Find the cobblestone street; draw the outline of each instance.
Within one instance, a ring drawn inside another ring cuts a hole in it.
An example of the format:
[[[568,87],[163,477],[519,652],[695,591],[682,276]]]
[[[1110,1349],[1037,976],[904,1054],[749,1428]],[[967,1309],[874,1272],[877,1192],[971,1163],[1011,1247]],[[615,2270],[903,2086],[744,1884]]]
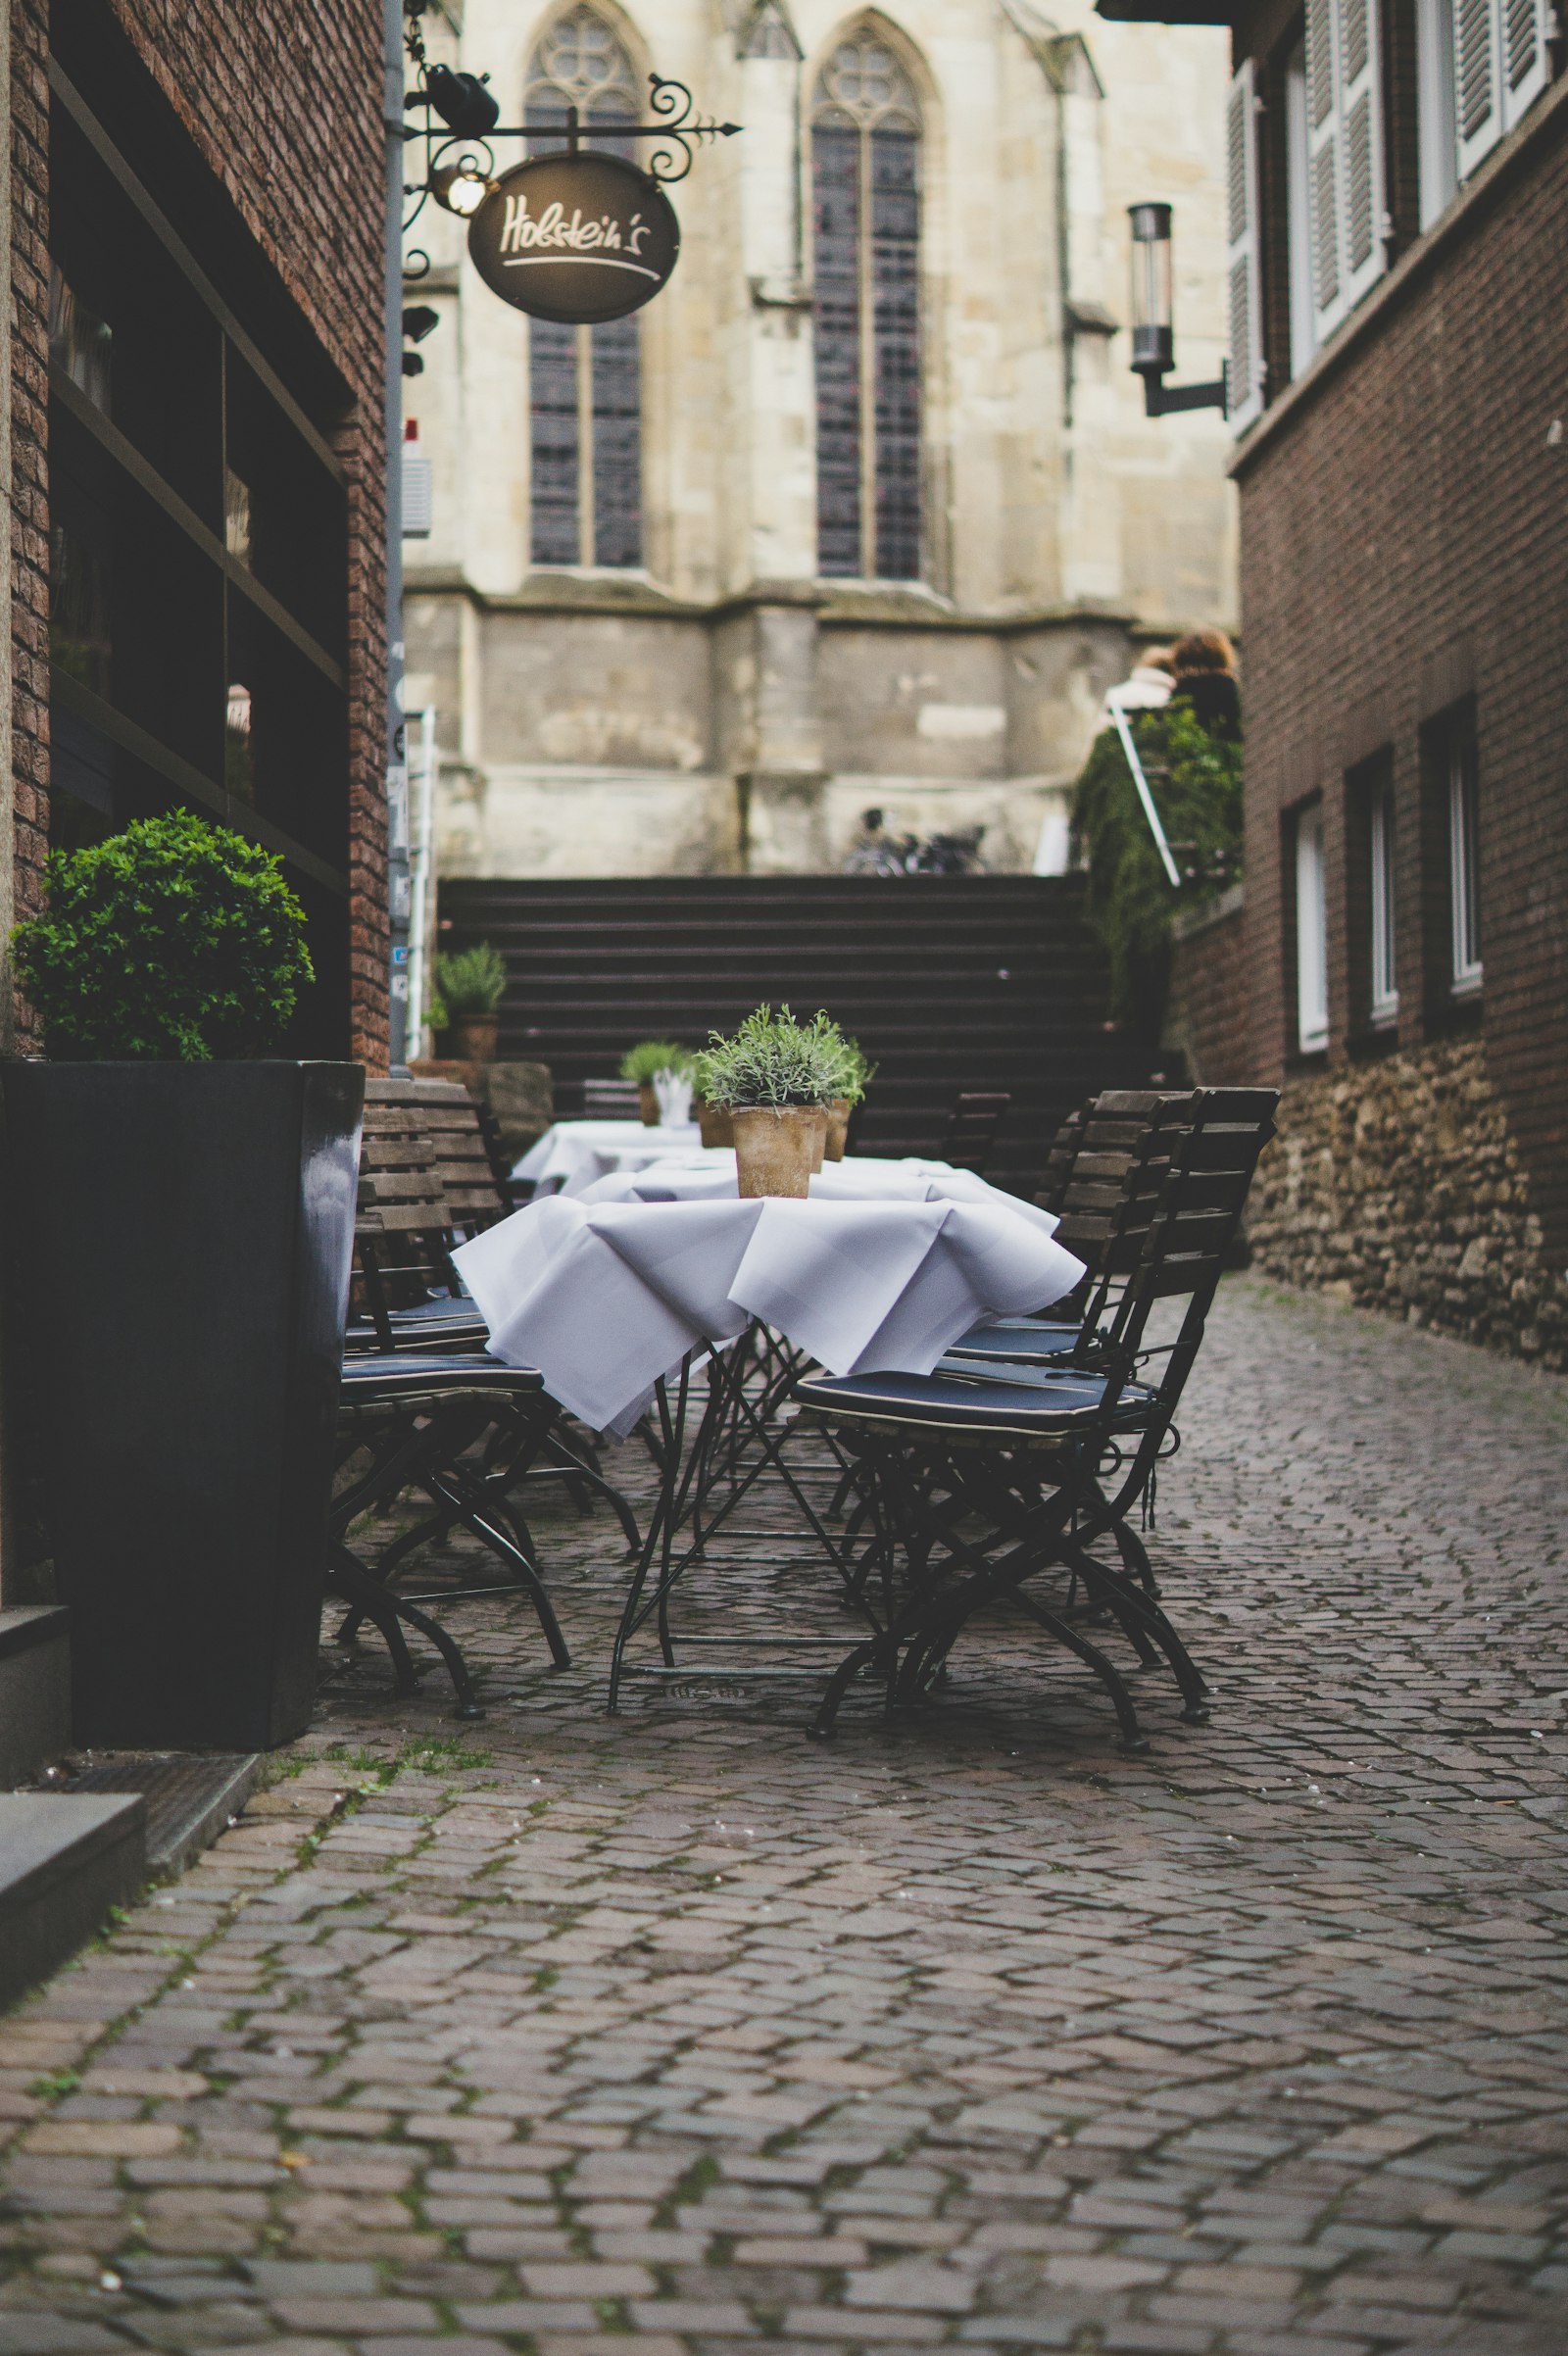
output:
[[[721,2356],[770,2338],[821,2349],[1103,2349],[1158,2356],[1345,2356],[1445,2347],[1468,2356],[1568,2350],[1568,1982],[1564,1701],[1568,1701],[1568,1386],[1504,1360],[1242,1279],[1224,1289],[1160,1490],[1153,1548],[1169,1610],[1216,1688],[1211,1725],[1187,1727],[1162,1671],[1134,1681],[1152,1751],[1123,1757],[1101,1689],[1015,1621],[969,1635],[937,1705],[894,1722],[856,1699],[828,1746],[808,1740],[805,1681],[634,1684],[618,1719],[603,1714],[608,1643],[625,1573],[613,1521],[556,1502],[535,1523],[576,1665],[553,1675],[535,1627],[513,1600],[449,1613],[483,1678],[486,1719],[464,1726],[433,1670],[415,1704],[392,1703],[378,1641],[324,1693],[318,1727],[214,1850],[0,2026],[0,2118],[9,2145],[0,2356],[285,2345],[290,2356]],[[750,1625],[846,1631],[821,1576],[783,1572],[760,1535],[734,1580]],[[716,1578],[680,1600],[676,1628],[711,1628]],[[606,1459],[647,1508],[648,1463],[630,1447]]]

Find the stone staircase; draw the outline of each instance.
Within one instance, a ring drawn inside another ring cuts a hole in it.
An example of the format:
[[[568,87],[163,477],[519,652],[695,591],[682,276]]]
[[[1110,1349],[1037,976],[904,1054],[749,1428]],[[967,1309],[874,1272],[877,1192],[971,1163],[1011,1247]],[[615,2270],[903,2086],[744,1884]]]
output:
[[[863,1046],[879,1069],[854,1137],[864,1152],[935,1152],[958,1091],[1007,1089],[1015,1099],[991,1175],[1019,1192],[1031,1193],[1052,1133],[1069,1108],[1097,1087],[1140,1085],[1150,1073],[1137,1052],[1102,1027],[1107,984],[1102,955],[1084,922],[1077,879],[984,875],[956,877],[730,876],[568,881],[449,880],[440,887],[441,947],[456,948],[488,938],[505,954],[509,970],[499,1055],[546,1061],[555,1073],[558,1112],[576,1111],[584,1079],[612,1076],[622,1050],[640,1038],[665,1035],[699,1046],[712,1027],[728,1028],[763,999],[803,1013],[824,1006]]]

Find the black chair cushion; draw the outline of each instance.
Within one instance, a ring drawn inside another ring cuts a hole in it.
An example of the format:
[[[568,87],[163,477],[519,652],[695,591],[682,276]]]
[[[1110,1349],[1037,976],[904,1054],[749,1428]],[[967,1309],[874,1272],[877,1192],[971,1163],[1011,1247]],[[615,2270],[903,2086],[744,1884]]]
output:
[[[997,1360],[1026,1364],[1046,1364],[1070,1352],[1081,1337],[1082,1325],[1075,1322],[1055,1322],[1038,1318],[1014,1317],[976,1327],[951,1347],[946,1356],[956,1359]]]
[[[1069,1436],[1102,1413],[1107,1379],[1091,1373],[1038,1370],[1019,1363],[1006,1371],[977,1375],[942,1368],[928,1377],[901,1373],[808,1377],[797,1384],[793,1395],[804,1408],[861,1421],[1039,1440]],[[1146,1424],[1157,1395],[1145,1385],[1126,1385],[1112,1414],[1116,1430],[1134,1430]]]
[[[483,1344],[489,1330],[476,1305],[467,1301],[446,1296],[389,1311],[389,1322],[394,1335],[406,1338],[411,1348],[425,1350],[449,1345],[458,1349]],[[349,1326],[345,1342],[350,1350],[375,1350],[380,1346],[373,1322],[362,1317]]]
[[[409,1352],[347,1357],[342,1368],[341,1401],[345,1408],[403,1401],[418,1396],[446,1399],[465,1394],[506,1397],[537,1396],[544,1391],[544,1378],[538,1370],[514,1368],[482,1353]]]

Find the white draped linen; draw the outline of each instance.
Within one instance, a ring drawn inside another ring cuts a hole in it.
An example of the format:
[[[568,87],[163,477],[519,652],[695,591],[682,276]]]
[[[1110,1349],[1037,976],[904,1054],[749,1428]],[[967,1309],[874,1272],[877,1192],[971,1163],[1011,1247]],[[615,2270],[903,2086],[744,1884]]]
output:
[[[638,1167],[674,1155],[703,1160],[700,1129],[695,1122],[651,1128],[640,1120],[586,1120],[556,1122],[514,1166],[512,1176],[532,1181],[540,1192],[556,1191],[575,1196],[610,1172]]]
[[[1045,1308],[1073,1290],[1083,1265],[1053,1240],[1056,1219],[970,1175],[937,1165],[860,1160],[827,1166],[812,1182],[808,1200],[738,1200],[733,1171],[669,1162],[602,1179],[583,1196],[541,1199],[458,1249],[453,1256],[490,1330],[489,1350],[508,1363],[539,1368],[551,1393],[593,1429],[625,1434],[646,1408],[658,1380],[674,1372],[688,1351],[736,1339],[754,1318],[772,1326],[836,1375],[874,1371],[929,1372],[952,1343],[984,1319]]]

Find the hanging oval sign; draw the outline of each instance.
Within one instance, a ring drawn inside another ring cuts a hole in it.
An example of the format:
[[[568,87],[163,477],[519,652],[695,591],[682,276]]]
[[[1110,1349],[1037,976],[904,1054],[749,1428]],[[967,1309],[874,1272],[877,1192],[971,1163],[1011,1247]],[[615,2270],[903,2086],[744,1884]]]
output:
[[[485,283],[506,302],[543,319],[564,323],[596,323],[625,316],[650,300],[667,282],[679,254],[679,223],[662,188],[637,167],[608,154],[584,151],[533,157],[499,176],[468,225],[468,253]]]

